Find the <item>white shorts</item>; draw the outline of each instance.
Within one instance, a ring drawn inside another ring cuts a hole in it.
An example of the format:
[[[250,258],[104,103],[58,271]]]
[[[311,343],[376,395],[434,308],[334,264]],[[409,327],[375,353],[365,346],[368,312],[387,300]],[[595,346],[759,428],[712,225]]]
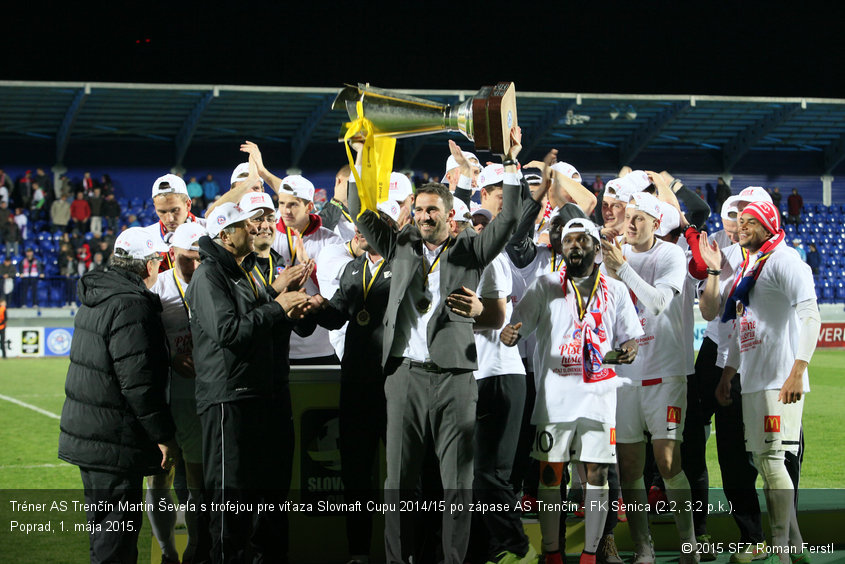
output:
[[[784,404],[778,401],[779,390],[766,390],[742,395],[742,409],[746,452],[759,453],[770,451],[786,451],[797,453],[799,446],[804,398],[792,404]]]
[[[663,378],[662,382],[645,386],[636,381],[631,385],[625,385],[617,389],[617,408],[616,413],[617,439],[618,443],[638,443],[646,440],[645,431],[650,433],[652,439],[667,439],[682,441],[687,405],[687,390],[686,377]]]
[[[552,423],[537,426],[532,457],[538,460],[552,462],[567,462],[573,459],[582,462],[616,464],[616,430],[610,424],[584,418],[580,418],[574,422]]]
[[[170,408],[176,429],[175,438],[181,449],[183,459],[189,463],[201,464],[203,460],[202,455],[202,431],[200,419],[197,413],[196,401],[192,399],[172,399]]]

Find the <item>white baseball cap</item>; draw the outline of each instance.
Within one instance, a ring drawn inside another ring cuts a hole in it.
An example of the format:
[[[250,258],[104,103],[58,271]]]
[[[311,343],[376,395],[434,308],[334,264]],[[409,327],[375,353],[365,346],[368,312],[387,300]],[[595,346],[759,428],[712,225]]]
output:
[[[173,174],[167,174],[156,179],[152,187],[152,198],[162,195],[173,194],[181,194],[188,195],[187,187],[183,179]],[[167,186],[162,187],[162,184],[167,184]]]
[[[292,195],[306,201],[312,202],[314,197],[315,189],[314,185],[307,179],[300,175],[289,175],[282,179],[280,191],[289,195]]]
[[[206,226],[210,237],[215,238],[219,236],[221,231],[226,227],[247,219],[258,214],[254,211],[246,212],[236,204],[229,202],[216,206],[207,219]]]
[[[276,208],[270,195],[265,192],[246,192],[238,204],[241,209],[246,212],[255,212],[259,210],[266,210],[275,212]]]
[[[413,191],[411,183],[407,176],[398,172],[391,172],[388,198],[391,200],[399,201],[403,201],[414,192]]]
[[[471,220],[470,211],[466,204],[459,198],[453,198],[453,205],[454,215],[453,219],[457,222],[467,222]]]
[[[185,250],[193,250],[198,248],[198,242],[199,238],[207,234],[205,227],[197,222],[186,222],[179,226],[172,234],[169,239],[169,246]]]
[[[737,221],[737,216],[731,217],[730,216],[731,213],[738,214],[737,201],[738,196],[731,196],[724,201],[721,210],[721,217],[723,221]]]
[[[398,222],[401,211],[400,205],[396,201],[389,199],[385,201],[377,204],[377,209],[385,213],[389,216],[395,221]]]
[[[616,199],[617,194],[623,187],[622,178],[615,178],[605,183],[604,199]]]
[[[463,156],[470,161],[471,167],[481,169],[480,162],[476,155],[471,152],[466,151],[462,151]],[[457,162],[451,154],[447,159],[446,164],[446,172],[458,167],[459,166]],[[471,162],[475,159],[475,163]]]
[[[127,229],[120,234],[115,241],[115,250],[122,250],[132,258],[139,259],[144,259],[152,254],[168,252],[169,248],[163,241],[158,233],[152,233],[141,227],[133,227]]]
[[[680,226],[680,213],[676,207],[666,202],[658,201],[662,215],[660,224],[655,234],[660,237],[668,235],[672,231]]]
[[[736,203],[743,201],[749,203],[762,202],[773,203],[770,195],[763,187],[755,186],[749,186],[742,190],[736,197]]]
[[[637,192],[632,194],[627,206],[628,207],[645,213],[659,220],[662,218],[662,212],[659,200],[654,196],[648,193],[642,192]]]
[[[647,187],[651,185],[652,183],[645,171],[641,170],[634,170],[624,176],[624,180],[636,189],[635,191],[638,192],[644,191]]]
[[[491,164],[483,168],[479,176],[478,183],[480,187],[484,187],[500,183],[504,181],[504,166],[500,164]]]
[[[579,180],[581,176],[578,170],[572,165],[568,163],[560,161],[551,166],[552,170],[553,170],[571,179],[575,180]],[[578,175],[579,179],[575,179],[575,175]]]

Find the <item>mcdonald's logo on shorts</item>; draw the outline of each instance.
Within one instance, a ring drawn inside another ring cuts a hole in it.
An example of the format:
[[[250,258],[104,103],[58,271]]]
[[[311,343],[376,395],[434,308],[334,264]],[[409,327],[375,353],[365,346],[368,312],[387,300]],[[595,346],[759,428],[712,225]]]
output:
[[[669,423],[681,423],[681,408],[676,406],[667,406],[667,417],[666,421]]]
[[[764,432],[769,433],[781,433],[781,416],[774,416],[768,415],[764,417]]]
[[[614,428],[610,428],[610,445],[616,445],[616,429]]]

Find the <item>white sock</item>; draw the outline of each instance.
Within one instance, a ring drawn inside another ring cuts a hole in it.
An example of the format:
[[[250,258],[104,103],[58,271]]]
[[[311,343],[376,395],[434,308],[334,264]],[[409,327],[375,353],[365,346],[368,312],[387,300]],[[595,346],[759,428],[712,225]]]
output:
[[[648,515],[647,511],[643,511],[648,502],[647,495],[645,491],[644,479],[641,475],[636,481],[620,484],[626,511],[630,533],[636,549],[649,547],[650,534],[649,530]]]
[[[671,502],[675,507],[674,516],[681,543],[695,542],[695,536],[691,509],[691,499],[690,486],[688,480],[683,471],[670,478],[664,478],[664,482],[666,489],[667,500]]]
[[[147,488],[146,493],[146,501],[154,506],[153,510],[147,512],[150,522],[153,534],[159,543],[164,556],[172,560],[178,560],[178,552],[175,545],[174,530],[176,519],[176,515],[175,511],[163,511],[159,509],[159,500],[164,499],[167,503],[172,505],[172,498],[170,490],[162,490]]]
[[[542,538],[542,548],[544,553],[559,551],[559,543],[560,511],[556,510],[544,510],[548,506],[540,505],[541,510],[537,512]],[[554,504],[555,508],[562,502],[561,485],[551,486],[547,486],[541,483],[538,485],[538,500],[546,504]]]
[[[596,553],[598,545],[602,535],[608,512],[609,486],[606,482],[603,486],[595,486],[586,482],[585,509],[585,552],[592,554]]]
[[[789,544],[790,531],[794,509],[794,491],[792,482],[784,463],[784,452],[753,453],[753,460],[764,481],[764,492],[768,509],[772,540],[772,545],[786,548]],[[797,519],[794,524],[797,530]]]

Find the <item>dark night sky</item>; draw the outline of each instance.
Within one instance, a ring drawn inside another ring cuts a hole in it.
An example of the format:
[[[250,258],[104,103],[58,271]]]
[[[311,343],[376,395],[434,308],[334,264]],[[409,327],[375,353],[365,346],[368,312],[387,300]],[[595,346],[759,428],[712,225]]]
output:
[[[845,20],[845,3],[824,3],[821,9],[804,3],[702,2],[697,3],[643,2],[613,3],[592,2],[516,3],[503,11],[494,3],[467,4],[394,2],[390,8],[371,2],[247,2],[211,9],[190,3],[156,2],[65,3],[47,8],[31,2],[5,9],[0,44],[0,76],[4,79],[329,86],[365,81],[387,88],[477,89],[481,84],[512,79],[522,91],[555,91],[845,97],[836,79],[843,61],[840,23]]]

